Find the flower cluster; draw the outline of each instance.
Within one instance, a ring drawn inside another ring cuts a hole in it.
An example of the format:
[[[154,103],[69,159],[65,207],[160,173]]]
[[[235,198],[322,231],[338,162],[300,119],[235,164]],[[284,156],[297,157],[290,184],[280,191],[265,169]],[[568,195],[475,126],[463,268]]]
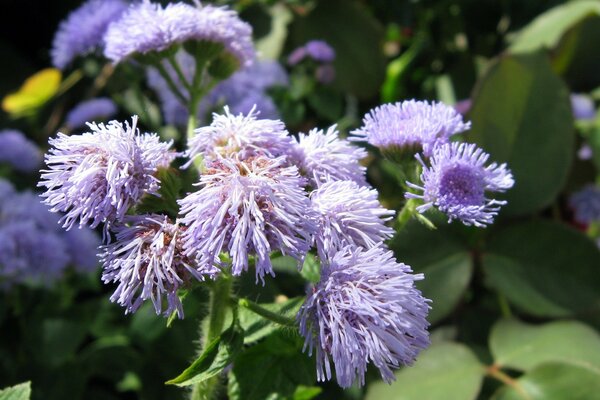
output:
[[[321,40],[311,40],[304,45],[295,49],[288,57],[287,61],[290,66],[294,66],[299,64],[305,60],[309,60],[316,64],[316,68],[314,71],[315,76],[318,81],[325,84],[330,83],[335,79],[335,70],[332,64],[336,56],[335,50],[326,42]]]
[[[36,171],[39,167],[42,161],[42,154],[36,145],[32,141],[28,140],[22,132],[15,130],[2,130],[0,133],[0,163],[6,163],[16,170],[25,173]]]
[[[117,112],[117,107],[113,101],[108,98],[102,97],[84,101],[78,104],[70,110],[66,117],[65,123],[68,128],[72,129],[84,127],[86,126],[87,121],[103,121],[108,120],[114,116]]]

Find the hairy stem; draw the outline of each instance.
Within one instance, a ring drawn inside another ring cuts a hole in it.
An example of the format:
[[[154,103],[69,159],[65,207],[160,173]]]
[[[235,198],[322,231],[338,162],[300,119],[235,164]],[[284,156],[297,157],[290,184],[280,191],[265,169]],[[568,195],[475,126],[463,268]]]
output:
[[[284,326],[295,326],[296,324],[295,320],[291,318],[286,317],[278,313],[275,313],[269,310],[250,300],[242,298],[238,300],[238,305],[245,308],[250,310],[259,315],[269,320]]]

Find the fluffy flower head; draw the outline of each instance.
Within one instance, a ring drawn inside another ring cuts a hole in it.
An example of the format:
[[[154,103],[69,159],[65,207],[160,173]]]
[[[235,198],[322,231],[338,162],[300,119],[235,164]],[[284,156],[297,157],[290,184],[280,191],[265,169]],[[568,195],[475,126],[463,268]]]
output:
[[[117,107],[111,99],[102,97],[104,98],[96,98],[82,102],[75,106],[66,116],[66,125],[72,129],[86,126],[86,121],[92,121],[107,120],[112,117],[117,113]]]
[[[79,220],[80,226],[90,222],[91,227],[95,227],[102,222],[109,224],[116,220],[121,220],[129,208],[133,205],[146,193],[155,193],[159,187],[159,181],[154,176],[158,167],[167,166],[175,155],[169,150],[171,143],[162,143],[156,134],[140,134],[136,126],[138,117],[133,117],[132,125],[111,121],[108,125],[92,123],[88,124],[91,131],[78,135],[68,136],[61,133],[49,141],[52,147],[46,157],[47,169],[42,171],[41,180],[38,186],[46,187],[46,192],[42,194],[45,203],[50,206],[53,212],[66,212],[62,219],[63,226],[69,229]]]
[[[363,386],[367,365],[370,361],[379,369],[382,377],[388,383],[394,380],[393,369],[413,362],[420,351],[429,345],[427,314],[429,309],[427,301],[415,287],[414,282],[423,278],[421,274],[413,275],[409,266],[395,262],[392,253],[379,246],[368,249],[348,247],[332,256],[322,271],[321,280],[309,294],[298,315],[301,333],[305,340],[305,349],[316,350],[318,381],[330,380],[332,375],[330,361],[333,361],[339,385],[345,388],[351,386],[354,381]]]
[[[595,221],[600,221],[600,188],[594,185],[589,185],[572,195],[569,200],[569,206],[573,209],[575,221],[582,224],[588,224]]]
[[[421,175],[422,187],[408,182],[410,187],[422,191],[422,194],[407,193],[405,197],[422,199],[425,203],[417,208],[418,212],[423,212],[432,207],[436,207],[447,215],[450,220],[457,219],[468,225],[482,227],[493,222],[494,217],[506,202],[487,198],[485,191],[502,192],[514,186],[514,178],[504,163],[500,165],[493,163],[486,166],[489,156],[474,144],[460,143],[455,142],[443,145],[435,149],[428,167],[419,156],[418,158],[423,166],[423,171]]]
[[[299,63],[307,57],[319,63],[329,63],[335,60],[335,50],[326,42],[322,40],[311,40],[304,45],[296,49],[288,56],[288,65],[295,65]]]
[[[42,154],[36,145],[31,141],[26,138],[24,134],[16,130],[4,130],[0,132],[0,163],[5,162],[9,164],[16,170],[23,172],[32,172],[38,169],[42,161]]]

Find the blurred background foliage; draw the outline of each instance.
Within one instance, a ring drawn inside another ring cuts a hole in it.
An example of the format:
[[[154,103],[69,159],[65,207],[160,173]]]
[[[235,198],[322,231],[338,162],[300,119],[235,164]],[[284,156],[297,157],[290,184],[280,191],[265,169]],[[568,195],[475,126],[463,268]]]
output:
[[[301,353],[298,341],[278,331],[261,331],[262,342],[247,352],[233,368],[257,371],[230,385],[228,396],[240,399],[503,399],[600,399],[600,252],[596,241],[599,226],[575,224],[567,198],[586,183],[596,182],[600,158],[600,119],[574,121],[569,93],[587,93],[597,102],[600,98],[600,1],[519,0],[407,1],[379,0],[248,0],[217,2],[234,7],[253,26],[258,49],[264,57],[282,61],[294,49],[315,38],[327,41],[336,51],[334,84],[323,86],[307,78],[306,71],[290,70],[290,88],[271,92],[291,132],[338,123],[343,132],[358,126],[364,113],[378,104],[412,98],[438,100],[451,104],[471,99],[467,117],[473,124],[465,139],[481,146],[498,162],[508,162],[517,184],[505,197],[509,202],[492,228],[469,228],[434,215],[438,230],[431,230],[413,219],[390,243],[399,260],[426,274],[419,288],[433,301],[430,317],[433,346],[422,354],[414,367],[400,370],[393,386],[385,385],[372,370],[366,388],[343,391],[331,382],[314,386],[314,364]],[[0,308],[0,388],[32,380],[32,399],[178,399],[187,394],[163,382],[177,375],[193,357],[207,296],[198,290],[185,299],[186,318],[167,328],[164,319],[156,317],[148,304],[133,316],[123,316],[122,310],[108,300],[112,288],[101,285],[99,275],[83,276],[72,274],[52,288],[16,287],[4,293]],[[62,114],[95,88],[116,100],[121,109],[118,120],[137,113],[146,129],[177,137],[176,127],[164,127],[156,97],[136,70],[120,67],[102,87],[97,84],[106,67],[104,60],[88,58],[62,77],[49,72],[28,83],[45,87],[28,98],[27,89],[3,103],[0,126],[21,129],[43,147],[59,127]],[[58,2],[3,0],[0,21],[0,95],[17,92],[25,80],[50,65],[49,50],[57,23],[82,2],[71,0]],[[253,278],[242,277],[238,290],[260,302],[273,302],[280,295],[292,297],[304,294],[302,278],[283,261],[278,264],[278,280],[269,280],[258,296],[252,294]],[[399,209],[403,202],[400,171],[371,151],[369,177],[387,207]],[[582,143],[590,145],[593,158],[584,161],[575,156]],[[38,177],[22,175],[15,183],[19,188],[32,187]]]

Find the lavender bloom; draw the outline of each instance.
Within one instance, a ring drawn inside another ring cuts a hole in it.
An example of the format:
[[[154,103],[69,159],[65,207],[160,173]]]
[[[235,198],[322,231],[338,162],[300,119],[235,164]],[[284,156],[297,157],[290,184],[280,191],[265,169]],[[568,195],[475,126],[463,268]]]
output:
[[[329,63],[335,60],[335,51],[331,46],[324,41],[320,40],[313,40],[308,42],[303,46],[296,49],[290,54],[287,61],[289,65],[295,65],[299,63],[307,57],[319,63]]]
[[[354,146],[346,140],[339,138],[336,125],[332,125],[325,133],[321,130],[313,129],[307,134],[300,134],[299,139],[291,151],[290,157],[302,173],[311,179],[312,184],[316,186],[320,183],[330,180],[352,180],[361,185],[366,185],[365,174],[366,168],[360,164],[360,160],[366,157],[367,153],[364,149]]]
[[[52,60],[52,64],[59,69],[63,69],[77,57],[100,49],[104,45],[103,38],[109,24],[117,19],[127,8],[127,2],[120,0],[90,0],[74,11],[61,23],[54,37],[51,53]]]
[[[196,269],[194,261],[182,252],[182,229],[177,221],[173,224],[167,216],[155,215],[126,217],[126,225],[115,226],[116,241],[102,248],[101,260],[104,265],[102,279],[104,283],[118,282],[118,287],[110,299],[126,308],[126,313],[135,312],[145,300],[151,299],[157,314],[169,315],[176,310],[179,318],[183,318],[183,307],[177,295],[178,288],[183,287],[193,278],[204,281],[203,271]],[[163,313],[163,298],[167,301],[167,305]]]
[[[462,116],[451,107],[439,102],[429,103],[425,101],[409,100],[392,104],[385,104],[372,110],[364,116],[362,127],[352,132],[355,136],[354,141],[364,141],[379,148],[385,153],[413,154],[423,150],[424,157],[430,157],[435,147],[441,144],[447,143],[450,137],[455,134],[470,129],[470,122],[463,122]]]
[[[392,369],[404,365],[412,364],[420,351],[429,345],[427,314],[429,309],[428,302],[414,286],[414,282],[423,278],[422,274],[413,275],[409,266],[395,262],[392,252],[378,246],[367,250],[348,246],[331,258],[322,270],[321,281],[308,293],[307,298],[298,315],[300,330],[310,354],[316,349],[318,381],[331,380],[330,359],[334,364],[338,384],[346,389],[357,379],[359,385],[364,385],[364,377],[368,363],[372,362],[380,371],[382,378],[389,383],[395,379]]]
[[[120,62],[124,59],[136,54],[146,54],[152,52],[162,52],[177,44],[192,40],[209,42],[223,45],[226,51],[236,59],[240,66],[250,65],[255,56],[252,40],[252,28],[240,19],[236,12],[224,8],[209,6],[199,6],[195,7],[184,3],[168,4],[164,9],[158,4],[146,0],[133,6],[117,21],[111,24],[105,35],[106,46],[105,51],[106,57],[116,62]]]
[[[593,100],[589,96],[581,94],[576,94],[574,93],[570,95],[571,106],[574,118],[578,120],[591,120],[595,118],[596,111],[595,106]]]
[[[92,123],[88,125],[92,131],[78,135],[68,136],[61,133],[49,141],[52,147],[46,157],[47,169],[42,171],[41,180],[37,185],[48,189],[42,195],[53,212],[66,212],[61,221],[66,229],[71,229],[78,219],[80,227],[90,222],[92,229],[103,222],[109,225],[114,221],[122,219],[130,207],[136,203],[146,193],[155,194],[159,187],[159,181],[154,175],[158,167],[167,166],[176,155],[168,150],[173,143],[161,143],[157,135],[147,133],[140,135],[137,127],[137,117],[133,116],[132,125],[111,121],[108,125]]]
[[[590,160],[593,158],[593,150],[589,144],[583,143],[585,144],[582,144],[577,153],[577,157],[581,160],[585,161]]]
[[[264,274],[274,275],[269,253],[277,250],[296,259],[300,266],[309,249],[316,227],[310,202],[302,188],[305,183],[295,167],[285,167],[285,156],[275,159],[258,156],[243,160],[235,159],[218,159],[209,163],[199,182],[200,190],[190,194],[179,202],[183,216],[182,221],[187,227],[184,237],[187,254],[197,253],[199,266],[211,266],[218,263],[218,255],[224,251],[230,254],[233,276],[248,270],[248,255],[255,255],[256,277],[264,282]]]
[[[464,99],[454,104],[454,109],[459,113],[464,116],[465,115],[469,112],[472,106],[472,102],[471,99]]]
[[[97,98],[82,102],[73,108],[66,116],[66,125],[72,129],[86,126],[87,121],[93,121],[106,120],[114,116],[117,112],[117,108],[113,101],[108,98]]]
[[[569,202],[569,206],[573,209],[575,221],[582,224],[589,224],[595,221],[600,221],[600,188],[594,185],[589,185],[570,196]]]
[[[411,188],[423,191],[423,194],[406,193],[406,198],[420,198],[426,203],[416,208],[422,213],[434,206],[449,216],[449,222],[453,219],[459,219],[466,225],[473,225],[481,227],[492,223],[500,208],[506,201],[487,199],[485,191],[503,192],[514,185],[514,179],[506,164],[499,165],[495,163],[485,166],[489,156],[474,144],[459,143],[458,142],[443,145],[435,149],[430,160],[431,166],[427,166],[419,156],[416,156],[423,166],[423,171],[421,175],[422,186],[407,182]]]
[[[293,144],[293,139],[289,136],[284,124],[280,120],[257,119],[257,113],[254,109],[247,115],[234,115],[229,112],[229,108],[225,106],[225,114],[213,114],[214,118],[212,124],[195,130],[196,135],[188,141],[188,151],[184,154],[192,160],[200,155],[207,159],[214,160],[222,156],[226,157],[236,155],[243,159],[263,154],[272,157],[276,157],[287,153]]]
[[[361,186],[352,181],[328,181],[310,194],[313,207],[319,214],[318,231],[315,237],[316,244],[319,255],[323,259],[337,251],[341,250],[348,245],[355,247],[370,248],[393,236],[394,230],[386,226],[385,222],[393,216],[394,212],[383,208],[377,199],[378,195],[376,190]]]
[[[26,138],[24,134],[16,130],[4,130],[0,132],[0,163],[5,162],[11,165],[15,170],[26,173],[36,171],[39,167],[42,161],[42,154],[36,145],[31,141]]]
[[[62,237],[66,244],[71,263],[77,271],[84,272],[90,272],[95,271],[98,266],[97,249],[101,243],[99,236],[92,230],[87,227],[80,227],[80,229],[74,229],[67,231],[63,231]]]

